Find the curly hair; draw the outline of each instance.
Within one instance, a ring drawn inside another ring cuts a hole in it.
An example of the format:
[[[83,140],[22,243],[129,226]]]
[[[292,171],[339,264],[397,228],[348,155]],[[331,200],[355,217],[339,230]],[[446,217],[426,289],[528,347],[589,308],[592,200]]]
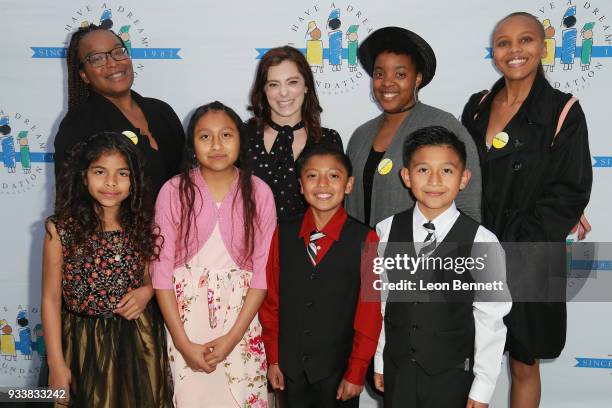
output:
[[[94,24],[90,24],[85,27],[81,27],[71,35],[70,41],[66,56],[67,65],[68,93],[68,108],[70,109],[79,105],[88,99],[90,92],[90,86],[83,81],[80,75],[81,65],[81,61],[79,57],[79,45],[81,40],[88,34],[94,31],[107,31],[115,35],[122,45],[125,47],[124,41],[111,30]]]
[[[240,133],[240,148],[238,160],[236,164],[239,169],[239,187],[231,205],[235,205],[237,195],[241,194],[243,202],[244,244],[248,251],[240,262],[245,263],[251,259],[254,247],[254,228],[257,222],[257,212],[256,205],[253,195],[252,170],[248,155],[248,144],[247,135],[242,120],[235,111],[218,101],[201,106],[195,110],[190,119],[187,129],[187,138],[183,152],[179,188],[181,219],[178,236],[182,238],[179,249],[179,259],[184,259],[188,256],[187,251],[192,224],[196,229],[197,236],[197,223],[193,222],[194,218],[194,206],[196,193],[202,194],[194,183],[191,174],[192,170],[199,168],[199,163],[196,158],[194,147],[194,138],[195,128],[199,120],[208,112],[223,112],[228,115]]]
[[[294,63],[305,82],[305,85],[308,91],[305,95],[301,110],[302,120],[307,131],[308,137],[312,136],[317,143],[321,138],[322,133],[320,115],[322,111],[316,91],[316,87],[311,69],[304,55],[296,48],[289,46],[285,46],[270,49],[263,57],[258,64],[254,82],[250,94],[250,105],[247,109],[253,113],[254,117],[252,120],[256,121],[258,127],[263,127],[271,122],[271,109],[265,93],[265,88],[270,67],[276,66],[285,61],[290,61]]]
[[[147,183],[145,182],[144,163],[138,150],[127,136],[114,132],[101,132],[85,138],[74,146],[63,163],[57,181],[57,193],[54,214],[47,219],[69,232],[67,246],[73,249],[80,249],[91,235],[104,229],[100,215],[102,207],[91,195],[85,183],[87,171],[91,163],[105,155],[119,153],[126,159],[130,173],[130,195],[120,204],[119,215],[119,224],[126,233],[135,250],[140,253],[144,261],[158,259],[162,239],[158,228],[153,222],[153,208]]]

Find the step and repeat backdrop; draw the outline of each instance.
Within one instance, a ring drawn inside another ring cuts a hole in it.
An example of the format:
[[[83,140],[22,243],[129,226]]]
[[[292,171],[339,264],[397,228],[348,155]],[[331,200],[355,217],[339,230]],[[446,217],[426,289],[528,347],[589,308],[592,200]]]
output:
[[[491,31],[497,20],[514,11],[529,11],[548,28],[546,41],[555,46],[556,56],[545,65],[547,78],[557,88],[577,95],[587,116],[594,174],[593,194],[586,213],[594,228],[588,241],[609,241],[612,222],[609,212],[612,157],[610,102],[612,89],[612,3],[606,0],[572,1],[562,0],[471,0],[467,1],[415,0],[262,1],[125,1],[77,0],[56,2],[0,0],[0,128],[1,132],[0,207],[0,387],[36,385],[41,364],[45,357],[44,336],[40,315],[41,261],[44,220],[52,211],[54,196],[53,141],[60,121],[67,109],[67,96],[65,52],[70,34],[84,22],[100,23],[109,19],[131,48],[136,76],[134,87],[140,94],[168,101],[185,124],[193,108],[216,99],[233,107],[244,119],[248,118],[248,95],[258,59],[271,47],[288,44],[306,51],[309,46],[323,48],[323,61],[311,61],[323,110],[323,125],[339,131],[346,145],[355,127],[380,113],[370,96],[371,80],[348,53],[372,31],[388,25],[407,27],[427,39],[437,54],[438,66],[435,78],[419,95],[421,100],[459,116],[470,94],[490,87],[500,74],[493,67],[488,49]],[[558,360],[542,362],[543,407],[610,407],[612,394],[612,303],[575,302],[568,304],[568,333],[566,349]],[[337,37],[339,30],[344,50],[340,69],[330,67],[326,56],[330,38]],[[492,406],[508,407],[509,374],[505,361]],[[560,59],[568,29],[577,46],[571,64],[564,66]],[[612,260],[603,256],[596,264],[598,275],[612,273]],[[361,407],[381,406],[376,395],[370,392],[361,398]],[[573,12],[577,23],[572,27],[563,26],[563,16]],[[342,22],[335,30],[328,23],[331,15]],[[583,43],[592,45],[590,53],[581,52]]]

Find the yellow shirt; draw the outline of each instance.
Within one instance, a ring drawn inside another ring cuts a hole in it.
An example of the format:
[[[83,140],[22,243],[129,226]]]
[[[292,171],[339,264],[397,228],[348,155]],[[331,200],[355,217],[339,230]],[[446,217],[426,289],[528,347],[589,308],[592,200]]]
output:
[[[556,43],[555,39],[551,38],[547,38],[543,41],[545,41],[546,50],[547,52],[546,57],[541,60],[542,64],[546,66],[554,66],[555,64]]]
[[[310,65],[323,66],[323,46],[321,40],[307,40],[307,46],[306,59]]]
[[[0,334],[0,355],[5,355],[16,356],[16,349],[15,340],[12,334]]]

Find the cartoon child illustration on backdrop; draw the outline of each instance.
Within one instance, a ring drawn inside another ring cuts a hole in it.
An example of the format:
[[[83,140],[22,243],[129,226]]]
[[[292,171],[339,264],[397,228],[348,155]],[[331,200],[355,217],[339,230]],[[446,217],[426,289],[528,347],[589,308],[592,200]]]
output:
[[[27,137],[29,131],[20,131],[17,137],[20,148],[20,160],[24,174],[29,174],[31,171],[31,158],[29,144]]]
[[[11,131],[11,129],[9,125],[9,117],[5,115],[4,116],[0,116],[0,135],[5,136],[3,135],[8,135]]]
[[[113,25],[112,17],[112,13],[110,9],[105,9],[102,14],[100,20],[100,26],[105,29],[111,29]]]
[[[12,333],[12,328],[5,319],[0,319],[0,356],[4,356],[4,359],[8,361],[16,361],[17,359],[16,347],[15,340]]]
[[[342,46],[342,31],[339,29],[341,25],[340,16],[340,9],[333,9],[329,15],[327,23],[329,31],[328,32],[329,43],[328,56],[328,60],[332,71],[340,71],[342,64],[342,55],[343,51]]]
[[[16,173],[16,156],[14,143],[14,139],[12,135],[10,135],[11,131],[11,127],[9,125],[9,120],[8,116],[2,116],[0,119],[0,131],[2,151],[2,161],[4,165],[7,169],[8,173]]]
[[[349,72],[353,72],[357,71],[358,63],[357,57],[358,43],[358,36],[357,32],[359,25],[351,25],[347,31],[346,35],[347,39],[348,56],[348,60]]]
[[[128,51],[128,55],[132,56],[132,49],[129,31],[131,26],[129,25],[125,25],[120,28],[120,29],[117,34],[120,37]]]
[[[46,349],[44,341],[43,327],[41,323],[35,325],[34,331],[36,339],[32,344],[33,346],[32,348],[37,351],[38,355],[41,360],[46,358]]]
[[[317,26],[315,21],[309,21],[306,35],[311,37],[307,40],[306,51],[306,57],[307,61],[311,67],[313,73],[323,72],[323,46],[321,38],[321,30]]]
[[[573,66],[576,50],[577,31],[575,27],[576,21],[576,7],[575,5],[568,8],[565,13],[562,20],[562,26],[566,28],[562,32],[561,62],[563,63],[563,70],[571,70]]]
[[[587,71],[590,69],[590,65],[592,56],[593,38],[593,29],[595,22],[589,22],[584,25],[581,31],[582,41],[581,54],[581,58],[580,62],[582,71]]]
[[[31,330],[29,326],[28,328],[29,321],[27,317],[27,310],[20,310],[17,315],[17,324],[19,327],[18,331],[19,337],[19,343],[18,348],[20,352],[24,357],[27,361],[32,359],[32,341]]]
[[[545,38],[544,40],[546,48],[546,55],[541,61],[544,68],[545,72],[553,72],[555,63],[556,55],[556,50],[555,29],[551,24],[550,19],[545,19],[542,24],[544,28],[545,34]]]

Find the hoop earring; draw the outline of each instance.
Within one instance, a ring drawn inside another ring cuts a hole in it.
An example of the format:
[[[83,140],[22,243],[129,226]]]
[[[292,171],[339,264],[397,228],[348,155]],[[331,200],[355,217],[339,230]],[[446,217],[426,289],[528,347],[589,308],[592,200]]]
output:
[[[369,98],[372,103],[378,103],[378,102],[374,96],[372,89],[371,91],[370,89]]]

